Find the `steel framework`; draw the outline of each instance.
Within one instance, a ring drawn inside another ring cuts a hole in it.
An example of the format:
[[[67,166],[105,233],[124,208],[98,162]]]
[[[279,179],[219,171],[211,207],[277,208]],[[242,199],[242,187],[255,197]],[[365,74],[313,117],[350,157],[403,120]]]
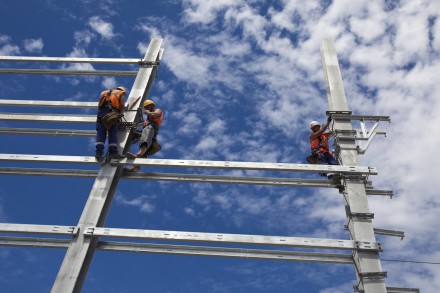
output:
[[[49,168],[0,168],[0,175],[60,176],[96,178],[78,223],[74,226],[60,226],[0,223],[0,233],[37,234],[50,235],[50,238],[0,236],[0,245],[7,246],[62,248],[67,251],[51,292],[80,292],[87,275],[95,250],[214,256],[274,260],[352,264],[355,268],[357,283],[354,287],[355,291],[371,293],[390,292],[418,292],[418,289],[386,287],[384,279],[387,274],[382,270],[379,255],[383,246],[375,239],[376,234],[404,237],[404,232],[374,228],[372,224],[373,214],[369,211],[367,195],[394,196],[391,190],[375,190],[367,179],[369,175],[377,175],[375,167],[357,166],[357,155],[365,152],[375,136],[385,132],[376,130],[380,121],[389,121],[389,117],[352,115],[347,105],[338,61],[332,40],[326,39],[322,42],[321,55],[329,105],[328,115],[333,116],[336,151],[341,164],[337,166],[298,164],[155,159],[109,160],[102,164],[99,171]],[[349,232],[350,240],[272,236],[149,230],[121,229],[103,227],[120,178],[124,179],[263,185],[302,187],[337,188],[344,197],[348,223],[345,227]],[[148,97],[157,68],[163,55],[162,40],[153,38],[143,59],[38,57],[0,56],[0,61],[19,62],[107,63],[122,64],[139,64],[139,71],[89,71],[1,68],[0,74],[48,74],[136,76],[127,101],[135,110]],[[124,174],[122,166],[133,163],[143,166],[155,166],[179,168],[228,169],[313,173],[332,172],[341,176],[339,181],[276,177],[253,177],[197,174],[151,173]],[[69,115],[0,113],[0,121],[17,121],[83,123],[94,123],[97,117],[89,115]],[[78,164],[97,164],[95,157],[38,155],[0,154],[0,161]],[[0,134],[91,137],[95,135],[95,131],[85,130],[1,127]],[[98,103],[87,102],[5,100],[0,100],[0,106],[62,107],[67,108],[94,108]],[[282,248],[305,248],[337,250],[341,253],[308,252],[285,250],[234,248],[220,246],[225,244],[276,246]],[[184,245],[105,241],[105,238],[114,238],[189,242],[206,244],[194,246]],[[118,134],[119,151],[123,152],[130,147],[130,129],[121,129]],[[124,114],[128,124],[138,120],[139,111],[132,111]],[[360,120],[361,130],[352,129],[352,120]],[[368,131],[365,126],[365,120],[376,121],[375,125]],[[215,243],[218,247],[207,245]]]

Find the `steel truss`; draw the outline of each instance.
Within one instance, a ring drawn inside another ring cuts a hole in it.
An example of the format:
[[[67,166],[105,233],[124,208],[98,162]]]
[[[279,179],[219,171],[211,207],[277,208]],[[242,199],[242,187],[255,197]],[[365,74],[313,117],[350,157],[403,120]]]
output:
[[[371,221],[375,217],[368,209],[367,195],[393,196],[393,192],[388,190],[375,190],[367,180],[368,176],[378,174],[374,167],[357,166],[357,155],[365,152],[375,135],[386,133],[376,129],[380,121],[390,121],[388,116],[354,115],[348,110],[336,53],[331,40],[323,40],[321,51],[329,105],[328,114],[332,116],[334,123],[335,140],[341,165],[331,166],[300,164],[158,159],[110,160],[98,164],[94,157],[17,154],[0,154],[0,162],[36,162],[99,165],[100,171],[47,168],[16,168],[0,167],[0,174],[7,175],[73,177],[96,178],[85,207],[77,225],[73,226],[61,226],[0,223],[0,233],[27,235],[44,234],[52,238],[0,236],[0,245],[11,246],[58,248],[68,249],[51,292],[80,292],[95,250],[110,251],[192,255],[222,257],[349,264],[354,265],[357,279],[356,291],[369,293],[392,292],[418,292],[418,290],[393,287],[385,287],[386,272],[382,272],[379,255],[382,250],[381,244],[376,241],[375,234],[404,237],[404,232],[373,228]],[[103,227],[120,178],[135,180],[146,180],[283,186],[325,188],[337,188],[344,197],[348,222],[345,227],[349,232],[350,240],[275,236],[150,230],[120,229]],[[134,109],[147,99],[157,68],[163,55],[162,40],[155,39],[151,42],[143,59],[0,56],[0,61],[13,62],[90,63],[136,64],[140,66],[139,71],[93,70],[31,69],[0,68],[0,74],[120,75],[121,76],[137,76],[127,101]],[[276,172],[322,173],[331,172],[342,176],[337,181],[295,178],[227,176],[218,175],[144,172],[125,174],[122,167],[133,164],[148,167],[155,166],[177,168],[200,169],[252,170]],[[73,115],[0,113],[0,121],[12,122],[71,123],[95,123],[96,115]],[[87,130],[53,129],[2,127],[0,134],[92,137],[96,132]],[[0,100],[0,106],[35,107],[93,108],[97,106],[96,102]],[[131,128],[118,131],[119,152],[129,149]],[[351,254],[292,251],[291,248],[350,251]],[[138,111],[125,112],[127,123],[137,121]],[[135,239],[139,242],[125,242],[104,241],[104,238]],[[353,129],[351,123],[354,119],[361,122],[361,130]],[[269,246],[269,249],[249,249],[249,245]],[[375,121],[374,126],[368,130],[364,121]],[[204,245],[182,245],[175,242],[193,242]],[[211,244],[236,245],[241,247],[216,247]],[[155,243],[146,243],[145,241],[168,242],[173,244]],[[281,247],[286,250],[275,250],[271,247]]]

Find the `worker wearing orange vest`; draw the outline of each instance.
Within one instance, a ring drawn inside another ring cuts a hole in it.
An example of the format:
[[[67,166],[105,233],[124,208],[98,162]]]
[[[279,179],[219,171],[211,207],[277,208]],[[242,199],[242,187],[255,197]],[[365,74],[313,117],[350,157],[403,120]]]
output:
[[[310,128],[312,132],[309,136],[309,140],[312,154],[318,154],[319,164],[330,165],[339,165],[329,150],[329,145],[328,140],[333,134],[333,132],[325,132],[328,128],[331,121],[331,117],[329,117],[326,123],[321,127],[320,123],[316,121],[310,122]],[[329,173],[325,175],[327,175],[328,179],[332,179],[333,174]]]
[[[117,147],[117,134],[118,130],[119,122],[117,122],[110,127],[109,129],[105,128],[103,123],[99,120],[107,114],[113,111],[120,113],[124,110],[125,106],[124,104],[125,102],[126,91],[124,87],[120,86],[114,89],[103,91],[100,96],[98,107],[96,127],[97,134],[96,137],[96,148],[95,157],[99,162],[103,156],[105,143],[107,136],[108,131],[108,154],[110,158],[120,158],[124,156],[119,155]]]
[[[143,108],[146,109],[144,113],[148,116],[143,123],[143,128],[140,140],[139,141],[139,149],[137,153],[133,154],[129,152],[126,153],[127,158],[130,159],[145,157],[148,150],[151,146],[155,139],[156,141],[159,130],[159,128],[162,124],[163,117],[163,113],[161,109],[157,108],[153,100],[146,100],[143,104]],[[126,170],[131,172],[135,172],[139,171],[140,167],[135,165],[131,168]]]

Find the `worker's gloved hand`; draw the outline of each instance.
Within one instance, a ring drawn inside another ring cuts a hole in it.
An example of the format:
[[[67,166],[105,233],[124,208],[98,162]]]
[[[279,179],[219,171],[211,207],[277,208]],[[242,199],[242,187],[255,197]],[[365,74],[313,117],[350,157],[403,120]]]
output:
[[[331,116],[328,116],[327,121],[327,123],[330,123],[332,119]]]

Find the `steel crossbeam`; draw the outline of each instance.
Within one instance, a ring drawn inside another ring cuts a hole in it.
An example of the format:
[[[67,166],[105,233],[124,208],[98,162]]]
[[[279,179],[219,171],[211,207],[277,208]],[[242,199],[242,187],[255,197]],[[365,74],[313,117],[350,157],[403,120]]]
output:
[[[124,173],[120,176],[125,179],[136,180],[172,181],[179,182],[215,183],[224,184],[245,184],[260,185],[283,186],[308,187],[327,188],[334,188],[338,187],[330,180],[318,179],[311,179],[272,177],[254,177],[232,176],[174,173],[138,172],[136,173]],[[98,172],[94,170],[57,169],[41,168],[12,168],[0,167],[0,174],[7,175],[40,176],[67,177],[95,178]],[[393,196],[393,191],[383,190],[378,190],[370,188],[366,190],[367,195],[372,195]]]
[[[98,76],[135,76],[139,72],[137,71],[100,70],[73,70],[51,69],[28,69],[6,68],[0,68],[0,74],[31,74],[54,75],[86,75],[91,76],[89,75]]]
[[[141,253],[179,254],[182,255],[193,255],[217,257],[226,257],[252,259],[276,260],[289,261],[313,262],[328,263],[353,264],[353,260],[352,255],[339,253],[339,254],[334,253],[330,254],[309,252],[283,251],[279,250],[268,250],[233,248],[225,248],[202,246],[170,245],[160,244],[135,243],[117,242],[110,242],[100,241],[98,244],[98,249],[108,251],[121,251]]]
[[[66,114],[61,115],[53,114],[38,114],[16,113],[0,113],[0,121],[26,122],[38,122],[61,123],[96,123],[96,115],[88,115]]]
[[[45,62],[68,63],[99,63],[122,64],[139,64],[143,60],[134,58],[93,58],[85,57],[87,58],[71,57],[44,57],[22,56],[0,56],[0,61],[7,62]]]
[[[197,160],[154,159],[138,159],[130,160],[126,159],[116,160],[112,159],[110,165],[119,166],[134,164],[142,166],[153,166],[168,167],[191,168],[220,169],[274,171],[303,172],[316,172],[314,173],[331,172],[346,175],[374,175],[378,173],[374,167],[348,166],[322,165],[299,164],[279,163],[238,162],[211,161]],[[0,161],[14,161],[58,163],[98,164],[94,157],[86,156],[66,156],[44,155],[14,154],[0,154]]]
[[[281,236],[246,235],[240,234],[211,233],[193,232],[169,231],[150,230],[128,229],[93,227],[86,227],[83,234],[99,237],[124,238],[131,238],[155,240],[189,241],[198,242],[240,244],[265,245],[293,247],[313,248],[326,249],[353,250],[365,250],[380,251],[381,247],[379,243],[375,243],[359,241],[316,238],[285,237]]]
[[[42,238],[30,237],[18,237],[0,236],[0,246],[14,246],[29,247],[52,248],[68,248],[70,244],[71,240],[69,239]]]
[[[39,225],[19,224],[5,223],[0,223],[0,233],[19,233],[40,234],[63,235],[67,235],[72,236],[78,234],[79,228],[75,226],[61,226]]]
[[[25,135],[35,135],[58,136],[67,136],[88,137],[96,137],[96,131],[88,130],[53,129],[26,128],[0,128],[0,134],[4,134]]]
[[[97,108],[98,104],[97,102],[91,102],[69,101],[56,101],[34,100],[20,100],[0,99],[0,106],[7,106],[30,107],[39,107],[62,108],[78,108],[82,109],[87,108]]]
[[[148,159],[139,158],[132,160],[128,159],[112,160],[110,164],[119,165],[133,164],[141,166],[181,167],[190,168],[230,169],[249,170],[279,171],[300,172],[316,172],[320,173],[331,172],[347,175],[377,175],[377,170],[373,167],[338,166],[332,165],[323,165],[301,164],[279,163],[240,162],[224,161],[185,160],[165,159]]]
[[[107,251],[132,252],[141,253],[150,253],[171,254],[204,256],[237,258],[271,260],[293,261],[310,262],[331,263],[346,264],[353,264],[352,254],[334,253],[298,252],[294,251],[253,249],[216,247],[202,246],[173,245],[163,244],[135,243],[120,242],[98,241],[96,244],[96,250]],[[70,244],[70,240],[66,239],[41,238],[19,237],[10,237],[0,236],[0,246],[16,246],[29,247],[52,248],[69,248]],[[63,292],[71,292],[67,290]]]

